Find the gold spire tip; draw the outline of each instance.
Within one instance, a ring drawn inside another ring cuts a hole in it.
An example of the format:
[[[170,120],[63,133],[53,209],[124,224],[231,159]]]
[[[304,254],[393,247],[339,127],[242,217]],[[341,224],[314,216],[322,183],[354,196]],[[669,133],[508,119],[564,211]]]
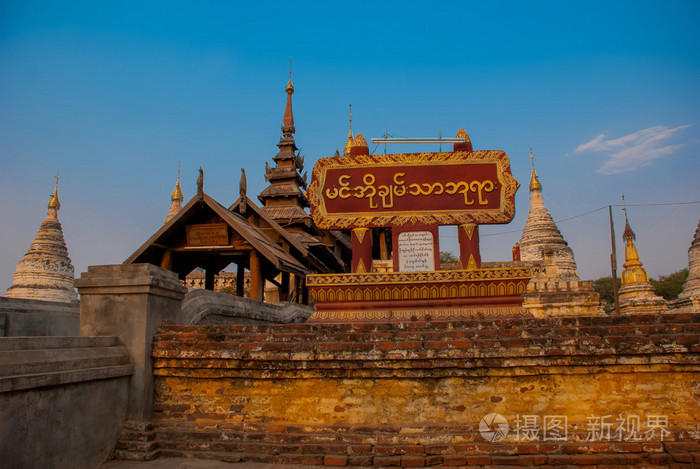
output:
[[[60,170],[55,177],[56,181],[55,188],[53,194],[52,193],[48,206],[50,212],[52,208],[56,210],[56,211],[60,210],[60,202],[58,196],[58,185],[60,177]]]

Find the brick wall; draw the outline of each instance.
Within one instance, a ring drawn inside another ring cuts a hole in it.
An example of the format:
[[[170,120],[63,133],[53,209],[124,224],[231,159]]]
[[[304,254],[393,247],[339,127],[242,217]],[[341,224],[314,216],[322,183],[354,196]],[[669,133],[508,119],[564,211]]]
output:
[[[156,397],[153,427],[161,455],[190,456],[226,460],[362,466],[501,465],[659,465],[700,463],[700,314],[662,314],[615,317],[582,317],[381,324],[202,326],[173,326],[160,329],[154,348]],[[508,434],[491,431],[504,429],[503,420],[508,424]],[[500,414],[489,429],[490,414]]]

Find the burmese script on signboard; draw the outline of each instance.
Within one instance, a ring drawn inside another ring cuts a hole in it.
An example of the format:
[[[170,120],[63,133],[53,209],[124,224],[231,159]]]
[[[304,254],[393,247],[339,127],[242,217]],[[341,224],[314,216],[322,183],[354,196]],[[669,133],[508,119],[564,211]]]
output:
[[[434,249],[433,234],[428,231],[416,231],[414,232],[403,232],[398,235],[398,247],[399,271],[431,271],[435,270],[434,261]]]
[[[321,229],[343,229],[400,226],[409,224],[440,225],[457,225],[465,223],[488,224],[510,222],[514,215],[514,197],[518,184],[512,176],[508,157],[503,151],[493,151],[383,155],[370,155],[321,159],[315,165],[307,194],[313,219]]]
[[[228,232],[226,224],[199,224],[197,225],[188,225],[186,228],[187,242],[188,246],[194,247],[213,246],[223,246],[228,245]]]

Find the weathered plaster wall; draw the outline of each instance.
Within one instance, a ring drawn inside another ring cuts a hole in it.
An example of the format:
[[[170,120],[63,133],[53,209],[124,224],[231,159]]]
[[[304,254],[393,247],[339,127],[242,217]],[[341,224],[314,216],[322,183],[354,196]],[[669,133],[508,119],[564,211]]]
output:
[[[113,337],[43,337],[39,338],[0,338],[0,465],[4,468],[73,468],[80,469],[96,467],[107,459],[114,450],[126,414],[128,383],[132,368],[126,349]]]
[[[77,336],[79,328],[79,301],[71,303],[0,297],[0,337],[11,336]]]
[[[695,314],[618,316],[381,324],[168,327],[161,329],[154,347],[156,390],[153,424],[161,454],[275,462],[379,466],[538,464],[638,465],[700,462],[700,315]],[[482,418],[494,412],[503,415],[510,427],[506,438],[489,441],[478,431]],[[555,418],[567,420],[557,428]],[[546,418],[549,424],[548,437],[544,434]]]

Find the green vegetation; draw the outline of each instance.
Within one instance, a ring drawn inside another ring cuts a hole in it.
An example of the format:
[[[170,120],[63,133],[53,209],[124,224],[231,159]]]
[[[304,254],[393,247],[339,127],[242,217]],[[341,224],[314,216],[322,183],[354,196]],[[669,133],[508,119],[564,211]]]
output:
[[[459,259],[456,255],[451,252],[447,251],[440,251],[440,264],[449,264],[458,263]]]
[[[682,286],[689,273],[687,268],[670,274],[666,276],[660,276],[658,280],[650,279],[650,282],[654,288],[656,294],[663,297],[668,300],[676,299],[682,290]]]

